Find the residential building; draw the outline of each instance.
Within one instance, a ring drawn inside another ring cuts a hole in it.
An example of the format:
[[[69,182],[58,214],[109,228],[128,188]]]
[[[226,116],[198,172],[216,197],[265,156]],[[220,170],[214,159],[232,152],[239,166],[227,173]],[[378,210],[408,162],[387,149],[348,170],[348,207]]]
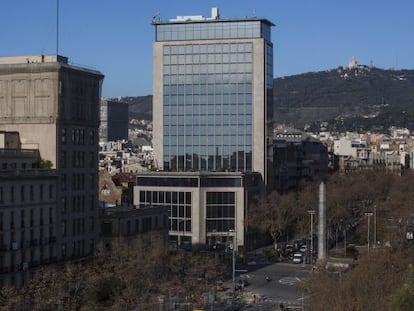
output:
[[[19,132],[22,144],[37,146],[41,159],[50,161],[58,177],[56,188],[54,216],[58,224],[56,234],[58,246],[54,255],[59,260],[80,258],[91,254],[97,241],[98,235],[97,221],[98,217],[98,135],[100,98],[103,75],[98,71],[73,65],[68,62],[68,58],[58,55],[32,55],[30,56],[0,57],[0,131],[14,131]]]
[[[273,47],[271,40],[271,22],[266,19],[255,17],[228,19],[221,18],[217,7],[212,9],[211,17],[195,16],[181,16],[165,21],[154,19],[155,39],[153,47],[153,139],[155,171],[150,178],[147,174],[138,174],[133,203],[140,207],[148,203],[146,193],[161,183],[163,188],[154,189],[154,195],[174,195],[178,201],[173,203],[177,207],[170,209],[170,237],[181,243],[181,229],[185,227],[185,237],[192,244],[209,243],[209,237],[214,236],[229,239],[235,238],[238,247],[245,244],[245,218],[250,190],[263,191],[267,181],[268,165],[272,158],[267,149],[268,135],[272,135],[269,127],[272,121]],[[245,187],[244,178],[255,180],[255,187]],[[216,222],[209,222],[209,217],[221,218]],[[188,181],[190,185],[182,186],[180,180]],[[194,172],[195,176],[189,177],[190,172]],[[207,180],[208,187],[201,180]]]
[[[410,155],[409,148],[404,141],[396,140],[382,139],[374,143],[364,140],[347,137],[341,137],[334,141],[334,154],[337,159],[338,167],[339,171],[346,174],[355,171],[368,169],[371,170],[379,170],[400,175],[403,168],[410,168]]]
[[[56,209],[57,205],[57,192],[58,176],[56,170],[40,167],[40,154],[38,149],[22,149],[18,133],[0,131],[0,286],[14,286],[19,287],[28,283],[35,268],[44,265],[57,261],[57,255],[59,248],[56,237],[58,226]]]

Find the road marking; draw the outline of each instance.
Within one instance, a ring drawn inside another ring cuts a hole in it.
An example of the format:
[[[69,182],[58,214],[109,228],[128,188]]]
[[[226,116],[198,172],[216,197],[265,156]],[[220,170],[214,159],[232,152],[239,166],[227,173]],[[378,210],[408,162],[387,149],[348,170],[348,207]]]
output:
[[[280,284],[292,286],[301,281],[301,279],[297,277],[286,277],[279,280],[279,282]]]

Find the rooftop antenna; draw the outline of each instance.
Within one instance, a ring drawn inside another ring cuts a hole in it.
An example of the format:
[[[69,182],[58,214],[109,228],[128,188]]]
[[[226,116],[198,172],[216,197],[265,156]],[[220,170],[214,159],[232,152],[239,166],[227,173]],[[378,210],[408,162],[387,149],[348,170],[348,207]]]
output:
[[[256,17],[256,11],[254,7],[253,10],[253,17]]]
[[[57,0],[56,9],[56,55],[60,54],[59,53],[59,0]]]
[[[152,21],[152,22],[156,22],[160,21],[160,12],[156,13],[154,16],[153,14]]]

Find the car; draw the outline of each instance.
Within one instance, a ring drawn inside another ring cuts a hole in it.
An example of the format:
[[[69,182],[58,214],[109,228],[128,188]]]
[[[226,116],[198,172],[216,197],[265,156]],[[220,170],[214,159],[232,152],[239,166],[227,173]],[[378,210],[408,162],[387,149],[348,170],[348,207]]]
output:
[[[244,279],[237,279],[235,283],[235,289],[237,290],[241,290],[248,285],[249,285],[249,282],[247,280],[243,278]]]
[[[302,253],[295,253],[293,256],[293,262],[296,263],[302,263],[303,261],[303,257]]]
[[[306,245],[302,245],[299,250],[301,253],[306,253],[307,251],[307,246]]]

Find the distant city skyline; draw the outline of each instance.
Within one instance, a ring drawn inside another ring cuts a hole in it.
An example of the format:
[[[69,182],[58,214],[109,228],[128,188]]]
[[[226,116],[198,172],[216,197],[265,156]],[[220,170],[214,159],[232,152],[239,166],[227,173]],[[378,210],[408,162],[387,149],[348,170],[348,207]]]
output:
[[[179,15],[198,15],[209,16],[212,7],[219,7],[221,18],[247,17],[256,16],[268,19],[276,25],[272,31],[272,40],[274,44],[274,77],[288,76],[313,71],[320,71],[347,65],[353,56],[362,64],[369,64],[371,60],[374,66],[381,68],[414,69],[414,43],[412,39],[414,2],[408,0],[390,1],[384,0],[370,1],[360,1],[352,0],[340,2],[325,0],[308,1],[304,0],[285,1],[275,0],[237,1],[233,0],[219,1],[200,1],[182,0],[173,2],[168,0],[148,1],[125,0],[118,2],[106,0],[59,0],[59,54],[69,57],[70,62],[99,69],[105,76],[102,92],[102,97],[141,96],[152,94],[152,52],[154,33],[151,23],[152,17],[157,15],[164,20],[174,18]],[[0,40],[0,56],[40,54],[56,54],[56,7],[58,0],[31,1],[27,0],[4,1],[1,5],[2,14]]]

